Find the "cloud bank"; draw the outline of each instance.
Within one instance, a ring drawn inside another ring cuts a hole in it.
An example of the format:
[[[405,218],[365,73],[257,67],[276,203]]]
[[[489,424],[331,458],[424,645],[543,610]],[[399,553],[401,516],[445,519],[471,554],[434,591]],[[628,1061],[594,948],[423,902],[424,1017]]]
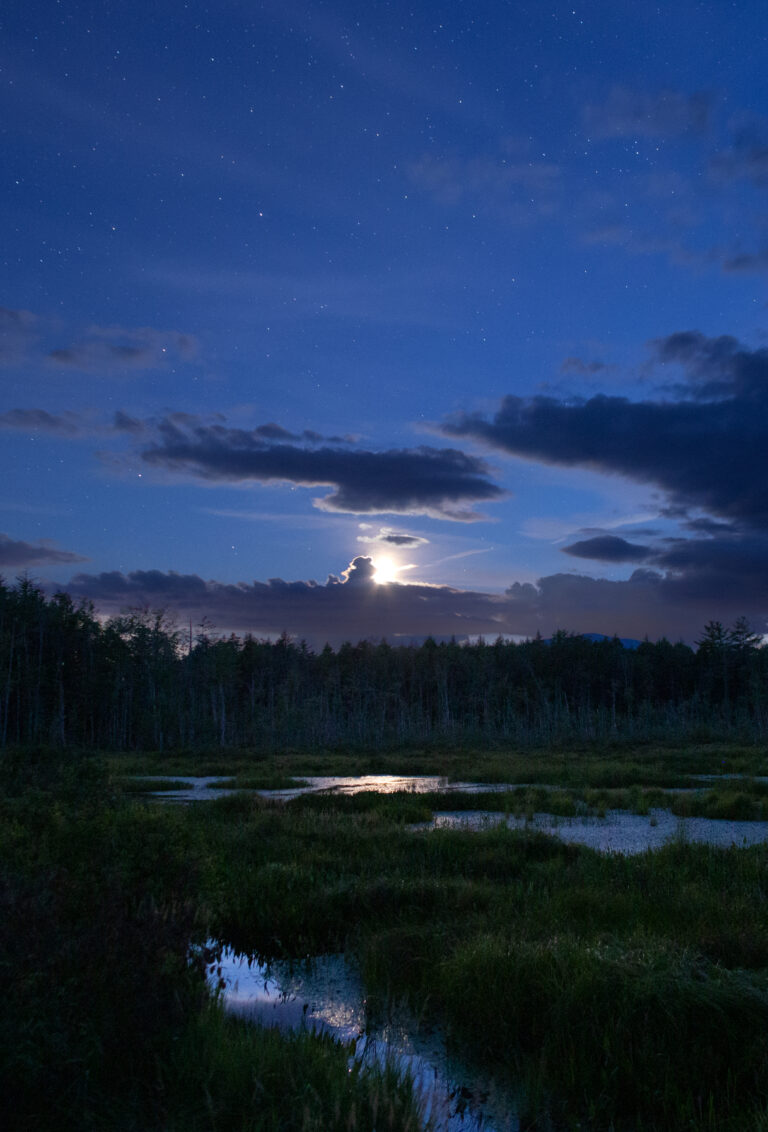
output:
[[[502,498],[504,491],[490,480],[486,462],[453,448],[434,449],[430,447],[369,451],[356,448],[287,443],[275,425],[249,430],[186,421],[177,417],[162,420],[156,430],[156,439],[141,450],[142,460],[156,468],[189,475],[201,480],[240,484],[255,483],[289,483],[309,488],[330,486],[331,494],[315,499],[315,506],[324,511],[360,514],[418,514],[461,522],[474,522],[484,517],[472,505]]]
[[[559,628],[574,632],[695,641],[713,614],[712,584],[718,580],[705,575],[698,589],[686,574],[664,576],[651,569],[637,569],[627,581],[612,581],[562,573],[542,578],[535,584],[514,582],[502,595],[430,585],[373,582],[374,568],[370,557],[360,555],[338,577],[331,575],[325,583],[279,579],[229,584],[171,572],[145,571],[78,574],[64,588],[76,598],[91,599],[102,613],[114,614],[131,607],[163,608],[177,615],[181,624],[210,619],[218,632],[275,637],[284,631],[320,649],[326,641],[336,646],[346,640],[371,639],[405,643],[431,636],[461,640],[481,635],[492,642],[498,635],[549,636]],[[762,573],[752,601],[734,585],[719,594],[715,615],[729,622],[745,614],[757,630],[764,631],[768,623],[762,610],[768,609],[768,572]]]
[[[599,395],[586,400],[568,402],[548,397],[505,397],[495,415],[488,419],[479,414],[462,414],[444,423],[441,430],[447,436],[473,439],[511,454],[563,466],[576,466],[619,475],[661,488],[678,508],[698,508],[723,518],[768,529],[768,349],[749,350],[730,337],[708,338],[695,330],[670,335],[651,344],[656,363],[673,364],[682,370],[682,380],[672,387],[673,398],[631,402],[627,397]]]
[[[4,533],[0,533],[0,570],[7,568],[17,569],[46,564],[72,564],[88,561],[83,556],[70,551],[58,549],[50,540],[42,540],[34,544],[19,540],[14,540]]]

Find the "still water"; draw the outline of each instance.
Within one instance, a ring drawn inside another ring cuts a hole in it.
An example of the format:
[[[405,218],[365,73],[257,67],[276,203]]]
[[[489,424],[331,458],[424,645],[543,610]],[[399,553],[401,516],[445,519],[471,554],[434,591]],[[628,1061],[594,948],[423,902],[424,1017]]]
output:
[[[451,828],[480,830],[503,824],[512,829],[538,829],[569,842],[581,844],[600,851],[633,854],[659,848],[669,842],[676,840],[699,842],[725,848],[733,846],[744,847],[768,841],[768,823],[691,817],[681,818],[664,809],[651,809],[647,816],[636,815],[624,810],[609,810],[604,817],[559,817],[539,811],[528,817],[485,811],[435,812],[431,823],[421,823],[409,828],[425,830]]]
[[[516,788],[509,784],[495,784],[456,782],[449,782],[445,776],[413,776],[367,775],[363,776],[302,776],[300,784],[283,789],[253,791],[263,797],[281,801],[287,801],[307,793],[353,794],[365,791],[388,793],[403,791],[414,793],[437,792],[445,793],[456,792],[487,793],[500,792]],[[184,802],[209,800],[238,792],[235,788],[213,785],[230,781],[222,776],[195,777],[173,775],[174,780],[185,784],[181,789],[152,792],[152,796],[167,800]],[[167,776],[141,776],[144,781],[151,783],[153,779],[160,781],[167,780]]]
[[[481,810],[436,812],[431,821],[408,827],[415,830],[450,828],[479,830],[502,824],[512,829],[531,828],[601,851],[631,854],[658,848],[674,839],[701,842],[720,847],[743,847],[768,841],[768,822],[736,821],[698,817],[677,817],[668,810],[657,808],[642,816],[623,810],[609,810],[604,817],[557,817],[542,811],[526,816]],[[286,802],[305,793],[352,794],[364,791],[426,793],[493,793],[519,789],[521,785],[453,782],[439,776],[368,775],[364,776],[318,776],[302,778],[301,783],[287,789],[254,791],[263,797]],[[170,802],[204,801],[239,792],[234,789],[214,786],[227,780],[220,777],[177,777],[185,786],[178,790],[154,792],[152,796]],[[694,776],[710,782],[738,776]]]
[[[370,1064],[394,1060],[400,1071],[410,1075],[422,1100],[424,1118],[436,1132],[519,1132],[520,1125],[511,1096],[448,1056],[442,1036],[437,1030],[427,1028],[403,1010],[394,1011],[387,1019],[373,1024],[367,1016],[365,995],[358,974],[342,955],[323,956],[302,964],[277,962],[265,967],[227,949],[219,966],[225,986],[222,992],[226,1008],[259,1024],[292,1031],[304,1027],[328,1034],[350,1045],[350,1060]],[[219,979],[214,968],[209,977],[214,987]]]

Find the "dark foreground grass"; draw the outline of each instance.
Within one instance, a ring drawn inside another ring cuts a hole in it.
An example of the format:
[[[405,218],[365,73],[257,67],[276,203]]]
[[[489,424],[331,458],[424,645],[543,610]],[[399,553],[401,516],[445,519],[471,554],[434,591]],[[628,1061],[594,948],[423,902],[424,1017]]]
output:
[[[98,765],[38,753],[25,760],[5,757],[0,764],[0,1109],[4,1129],[146,1132],[222,1130],[268,1132],[273,1130],[416,1129],[421,1123],[410,1085],[389,1068],[349,1068],[349,1050],[336,1042],[307,1033],[287,1037],[257,1029],[229,1016],[212,1000],[204,978],[211,909],[219,867],[215,845],[201,836],[191,813],[124,800]]]
[[[329,1037],[302,1031],[287,1035],[253,1026],[242,1019],[226,1016],[219,1005],[210,1004],[192,1017],[173,1048],[161,1075],[166,1104],[162,1128],[168,1132],[207,1132],[211,1129],[235,1129],[239,1132],[324,1132],[330,1130],[413,1132],[424,1127],[409,1081],[394,1065],[370,1068],[350,1061],[351,1050]]]

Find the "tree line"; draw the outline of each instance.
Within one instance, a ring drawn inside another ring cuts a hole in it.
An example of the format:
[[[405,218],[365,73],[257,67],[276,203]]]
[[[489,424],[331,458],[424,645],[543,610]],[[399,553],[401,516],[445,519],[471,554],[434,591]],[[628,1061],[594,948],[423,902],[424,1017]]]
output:
[[[276,641],[236,636],[216,637],[203,624],[195,637],[182,632],[163,610],[133,609],[103,621],[88,603],[76,603],[65,592],[49,597],[33,582],[22,577],[11,586],[0,581],[0,747],[36,744],[109,750],[161,750],[174,748],[241,747],[264,749],[444,743],[530,744],[624,738],[764,736],[768,719],[768,651],[742,617],[730,629],[713,620],[706,625],[696,648],[662,639],[626,649],[618,639],[593,639],[559,630],[550,640],[447,642],[395,645],[365,641],[317,651],[284,635]]]

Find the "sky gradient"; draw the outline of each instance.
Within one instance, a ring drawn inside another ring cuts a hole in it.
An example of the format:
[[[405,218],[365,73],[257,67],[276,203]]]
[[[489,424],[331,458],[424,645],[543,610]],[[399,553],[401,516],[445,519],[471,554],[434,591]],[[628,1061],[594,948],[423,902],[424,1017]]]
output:
[[[0,43],[0,119],[3,143],[0,347],[0,572],[9,582],[22,573],[91,601],[106,615],[145,604],[224,632],[303,636],[317,647],[347,639],[551,635],[556,629],[695,641],[707,620],[747,616],[757,631],[768,632],[768,85],[768,16],[762,3],[676,0],[658,7],[598,0],[587,4],[264,2],[98,4],[33,0],[3,13]]]

